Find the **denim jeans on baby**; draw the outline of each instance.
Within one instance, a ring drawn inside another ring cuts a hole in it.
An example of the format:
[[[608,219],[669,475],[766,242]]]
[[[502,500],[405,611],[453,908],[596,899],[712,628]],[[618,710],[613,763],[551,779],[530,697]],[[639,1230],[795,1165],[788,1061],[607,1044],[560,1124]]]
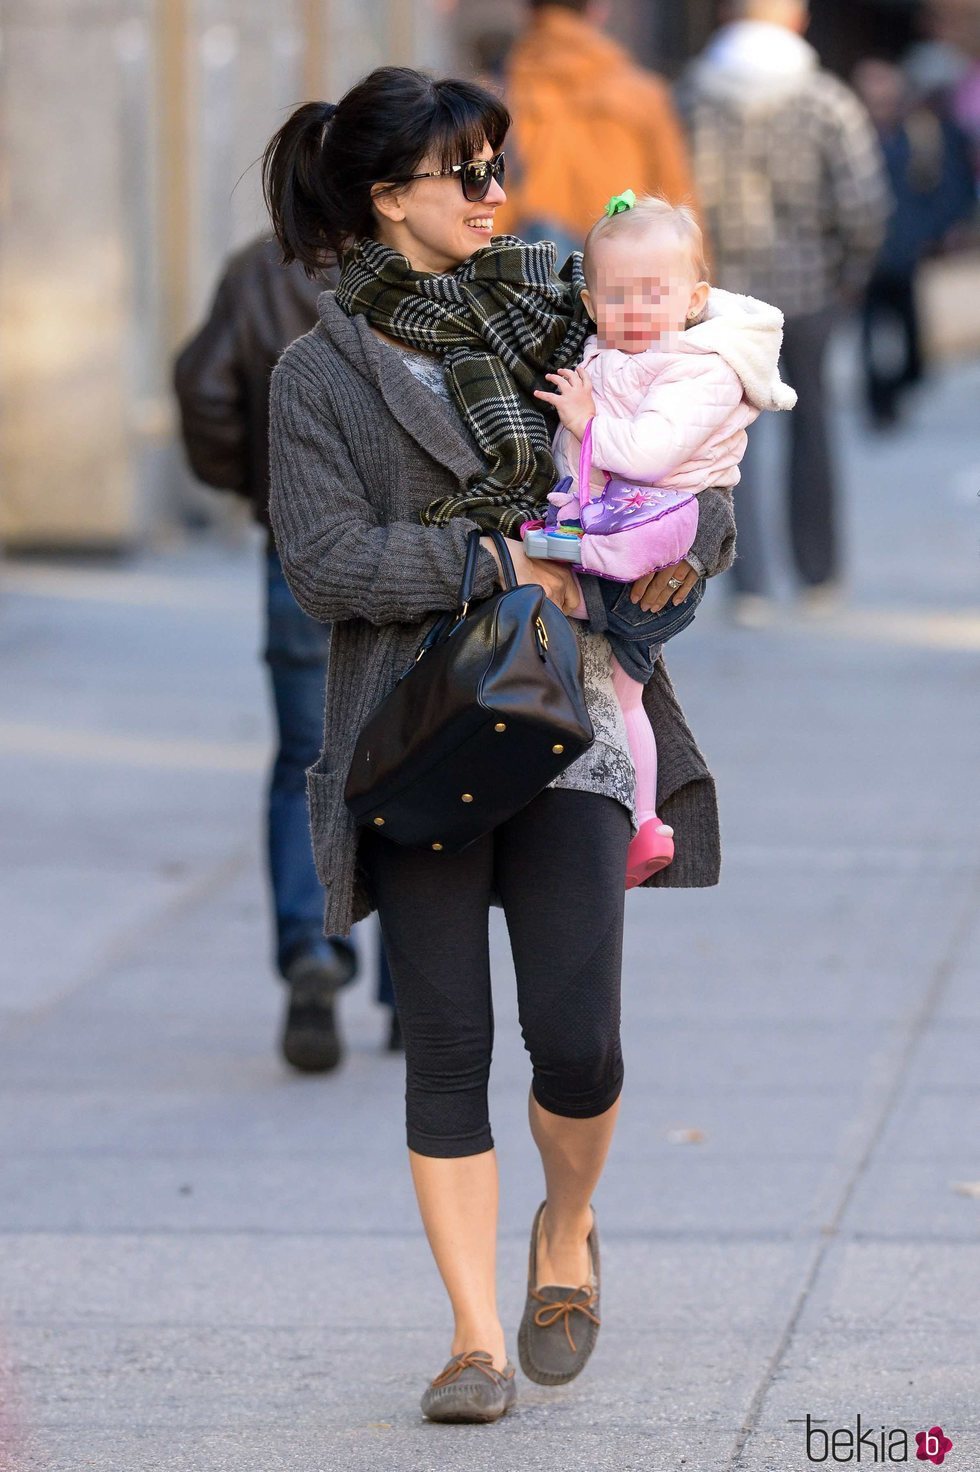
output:
[[[641,606],[630,601],[632,583],[612,581],[608,578],[596,578],[607,613],[608,627],[605,632],[614,654],[628,675],[644,684],[649,680],[662,645],[692,623],[705,590],[706,578],[700,577],[682,604],[667,603],[660,611],[644,611]]]

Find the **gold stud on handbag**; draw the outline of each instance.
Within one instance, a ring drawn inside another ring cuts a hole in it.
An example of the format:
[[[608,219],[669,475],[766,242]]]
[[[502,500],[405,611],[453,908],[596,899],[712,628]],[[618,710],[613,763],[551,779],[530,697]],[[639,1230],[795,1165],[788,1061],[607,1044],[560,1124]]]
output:
[[[505,538],[491,532],[499,554],[504,586],[483,600],[472,599],[481,532],[475,527],[469,534],[457,609],[434,620],[412,663],[389,694],[370,715],[358,737],[345,788],[345,803],[358,823],[384,827],[384,838],[406,846],[456,853],[519,811],[594,742],[594,733],[584,698],[580,644],[567,617],[538,584],[518,585]],[[496,742],[495,735],[507,731],[508,743]]]

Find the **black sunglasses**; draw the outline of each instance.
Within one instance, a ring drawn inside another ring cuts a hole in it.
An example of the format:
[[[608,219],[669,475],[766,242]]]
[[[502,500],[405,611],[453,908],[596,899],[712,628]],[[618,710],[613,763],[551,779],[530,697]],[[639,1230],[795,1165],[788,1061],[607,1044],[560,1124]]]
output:
[[[505,174],[505,155],[503,151],[488,159],[474,159],[453,166],[446,170],[414,174],[406,177],[403,183],[420,179],[446,177],[458,174],[464,198],[470,202],[479,202],[487,196],[493,180],[503,186]]]

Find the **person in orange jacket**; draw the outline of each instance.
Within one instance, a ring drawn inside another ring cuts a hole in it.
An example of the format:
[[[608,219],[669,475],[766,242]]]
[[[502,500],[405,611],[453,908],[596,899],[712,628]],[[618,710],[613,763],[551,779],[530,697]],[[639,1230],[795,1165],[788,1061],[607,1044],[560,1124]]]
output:
[[[602,0],[529,0],[530,22],[510,52],[505,71],[505,96],[515,122],[507,142],[507,201],[496,211],[497,233],[515,233],[528,240],[556,240],[560,254],[579,247],[610,195],[629,186],[639,194],[661,194],[672,204],[697,204],[683,135],[665,82],[635,64],[624,49],[601,32],[610,7]]]

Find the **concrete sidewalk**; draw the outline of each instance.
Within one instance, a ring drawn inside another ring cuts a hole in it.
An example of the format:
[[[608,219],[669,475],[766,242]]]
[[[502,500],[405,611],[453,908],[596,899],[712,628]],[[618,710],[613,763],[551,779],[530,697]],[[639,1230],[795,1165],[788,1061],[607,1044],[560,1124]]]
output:
[[[718,780],[725,839],[724,881],[716,890],[630,895],[623,1008],[627,1083],[620,1128],[597,1202],[604,1262],[602,1339],[585,1376],[560,1391],[521,1381],[517,1411],[489,1429],[424,1424],[417,1398],[448,1355],[450,1328],[444,1297],[419,1224],[403,1149],[403,1060],[385,1054],[370,972],[343,1003],[350,1057],[335,1077],[291,1077],[275,1056],[281,997],[270,970],[260,831],[269,732],[258,646],[259,565],[253,548],[162,553],[128,570],[0,566],[0,932],[0,1438],[10,1472],[484,1472],[791,1471],[819,1457],[828,1432],[843,1462],[860,1415],[864,1465],[892,1430],[908,1434],[940,1424],[954,1445],[944,1464],[955,1472],[980,1466],[980,817],[977,367],[931,387],[908,430],[879,443],[844,414],[853,600],[837,615],[806,620],[787,603],[773,628],[751,633],[728,625],[718,585],[669,661],[684,706]],[[525,1122],[527,1079],[502,918],[494,912],[496,1043],[491,1107],[502,1172],[500,1302],[514,1335],[523,1301],[527,1233],[541,1185]]]

